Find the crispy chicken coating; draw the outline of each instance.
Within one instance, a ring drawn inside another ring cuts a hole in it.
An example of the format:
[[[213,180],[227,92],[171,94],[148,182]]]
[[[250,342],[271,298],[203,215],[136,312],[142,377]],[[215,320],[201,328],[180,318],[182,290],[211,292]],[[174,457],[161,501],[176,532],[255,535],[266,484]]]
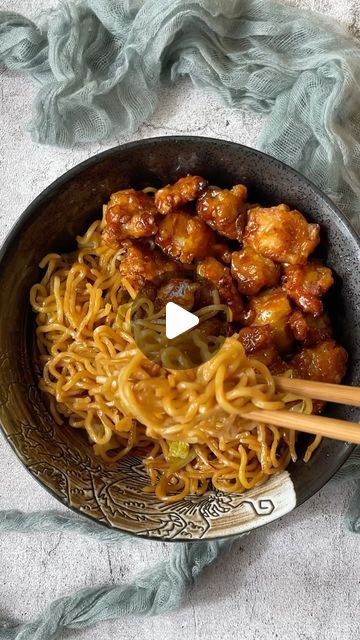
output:
[[[208,280],[204,280],[201,278],[198,283],[199,287],[195,293],[195,301],[194,308],[199,309],[213,304],[217,302],[219,298],[219,293],[214,283],[210,283]]]
[[[296,310],[290,315],[289,320],[289,325],[294,335],[295,339],[301,342],[305,341],[308,333],[308,325],[306,319],[304,315],[300,310]]]
[[[114,248],[119,248],[123,240],[129,238],[138,238],[149,237],[155,234],[158,228],[156,222],[157,211],[154,205],[153,199],[141,191],[136,191],[133,189],[126,189],[112,194],[104,214],[104,221],[103,238],[105,243]]]
[[[130,244],[125,255],[120,264],[120,273],[130,284],[137,293],[142,289],[146,282],[150,282],[155,278],[160,276],[165,272],[174,272],[178,270],[178,266],[174,262],[167,260],[165,256],[158,250],[153,250],[134,244]]]
[[[329,316],[325,313],[317,317],[310,315],[306,314],[305,316],[308,328],[308,332],[304,341],[304,346],[313,346],[321,342],[333,338],[333,332]]]
[[[304,348],[299,352],[290,360],[289,365],[294,371],[295,376],[305,379],[309,379],[332,383],[340,383],[346,372],[346,367],[348,356],[346,350],[342,347],[336,344],[335,340],[327,340],[312,347]]]
[[[271,259],[262,256],[251,247],[247,246],[241,250],[232,253],[231,262],[231,272],[237,281],[239,291],[245,295],[254,296],[265,286],[270,287],[276,286],[279,282],[280,276],[280,266],[275,264]]]
[[[195,259],[200,259],[212,254],[213,248],[216,243],[216,238],[214,232],[198,217],[182,211],[170,213],[161,220],[155,242],[167,255],[184,263],[189,264]]]
[[[167,302],[172,302],[190,311],[194,307],[195,297],[195,292],[199,289],[200,285],[199,283],[193,282],[189,279],[178,277],[174,277],[161,287],[158,290],[155,302],[155,309],[159,310],[166,306]]]
[[[291,315],[289,319],[289,324],[296,340],[302,342],[304,346],[313,346],[332,337],[332,329],[329,317],[326,313],[316,317],[309,314],[303,314],[300,310],[296,310]]]
[[[309,262],[308,264],[302,265],[286,265],[284,268],[284,275],[283,286],[289,295],[304,312],[311,313],[315,316],[321,315],[323,311],[323,306],[321,298],[332,285],[334,282],[331,269],[327,268],[316,262]]]
[[[237,321],[243,321],[244,315],[244,307],[242,298],[233,280],[229,269],[223,265],[213,257],[208,257],[197,264],[197,273],[201,276],[213,282],[219,293],[222,303],[227,304],[232,312],[232,320]]]
[[[284,318],[288,318],[292,310],[286,293],[280,288],[266,290],[249,301],[249,307],[250,325],[258,325],[275,324]]]
[[[247,356],[258,360],[267,366],[274,375],[286,371],[289,367],[286,362],[282,359],[273,341],[273,332],[270,325],[265,325],[261,326],[253,326],[241,328],[237,336],[244,347]]]
[[[270,325],[264,325],[262,326],[254,326],[244,327],[239,331],[238,336],[239,340],[244,347],[245,351],[247,355],[252,354],[268,346],[272,341],[272,333]]]
[[[255,207],[248,212],[248,220],[243,239],[245,245],[250,246],[262,255],[277,262],[293,264],[305,264],[309,255],[315,248],[319,242],[319,236],[320,228],[318,224],[309,224],[299,211],[290,209],[287,205],[283,204],[269,208]]]
[[[201,195],[208,185],[207,180],[199,176],[194,176],[188,175],[188,176],[181,178],[172,185],[168,185],[157,191],[155,195],[155,204],[158,210],[161,214],[165,215],[189,202],[194,200]]]
[[[288,353],[292,347],[293,341],[293,335],[288,324],[289,317],[292,311],[290,303],[286,294],[281,288],[266,290],[257,296],[250,299],[247,317],[247,321],[249,325],[254,326],[270,325],[276,346],[281,353]]]
[[[279,375],[285,372],[290,368],[287,362],[284,361],[276,347],[275,343],[271,343],[271,344],[263,349],[260,349],[252,354],[249,354],[249,356],[261,362],[268,367],[268,368],[273,375]]]
[[[220,234],[228,238],[235,240],[241,240],[246,221],[246,207],[247,190],[246,186],[240,184],[234,186],[231,190],[212,187],[205,192],[197,201],[197,214],[211,227]]]
[[[226,264],[230,264],[231,262],[231,255],[232,253],[230,248],[227,244],[223,243],[216,243],[212,248],[211,255],[216,258],[220,261]]]
[[[224,323],[220,318],[214,317],[199,323],[199,325],[195,328],[202,334],[206,336],[224,336],[228,335],[229,331],[229,326]]]

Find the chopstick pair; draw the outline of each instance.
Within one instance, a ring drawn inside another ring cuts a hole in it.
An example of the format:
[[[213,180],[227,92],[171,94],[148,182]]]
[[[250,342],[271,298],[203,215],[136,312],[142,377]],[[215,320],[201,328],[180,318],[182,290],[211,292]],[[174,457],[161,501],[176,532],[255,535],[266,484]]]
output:
[[[241,416],[256,421],[268,423],[279,427],[283,427],[334,439],[360,444],[360,424],[322,416],[302,414],[284,410],[272,411],[257,409],[249,412],[240,413]],[[275,375],[276,387],[278,391],[294,393],[313,399],[360,407],[360,387],[355,387],[305,380],[288,378]]]

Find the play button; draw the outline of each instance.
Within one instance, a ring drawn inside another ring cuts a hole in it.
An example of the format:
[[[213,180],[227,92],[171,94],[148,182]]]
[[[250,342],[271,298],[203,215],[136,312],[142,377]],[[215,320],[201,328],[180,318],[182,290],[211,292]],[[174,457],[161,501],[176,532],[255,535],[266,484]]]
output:
[[[166,337],[170,340],[175,338],[186,332],[199,324],[199,317],[192,313],[184,309],[177,304],[169,301],[166,305],[166,319],[165,328]]]
[[[229,320],[230,316],[228,307],[221,303],[220,295],[213,283],[199,276],[194,269],[182,267],[176,272],[167,272],[152,280],[146,282],[132,303],[130,318],[131,334],[137,346],[148,359],[164,368],[171,370],[183,370],[197,367],[212,358],[221,347],[230,331]]]

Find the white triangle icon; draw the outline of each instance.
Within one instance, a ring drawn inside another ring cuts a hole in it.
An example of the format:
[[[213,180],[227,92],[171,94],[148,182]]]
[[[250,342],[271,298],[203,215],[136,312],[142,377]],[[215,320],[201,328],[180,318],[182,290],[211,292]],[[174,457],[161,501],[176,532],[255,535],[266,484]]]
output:
[[[166,337],[169,339],[173,339],[199,324],[199,318],[194,314],[184,309],[180,306],[172,302],[168,302],[166,305]]]

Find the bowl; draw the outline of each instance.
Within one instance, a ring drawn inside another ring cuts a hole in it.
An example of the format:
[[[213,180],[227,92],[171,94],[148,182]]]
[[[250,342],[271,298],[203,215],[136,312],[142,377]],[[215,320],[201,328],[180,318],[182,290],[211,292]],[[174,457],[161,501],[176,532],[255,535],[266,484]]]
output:
[[[323,486],[349,456],[353,447],[348,443],[324,439],[307,465],[301,459],[286,470],[274,476],[265,484],[243,494],[227,494],[211,490],[201,497],[190,496],[179,503],[165,504],[140,489],[148,480],[139,458],[129,456],[111,467],[95,456],[84,431],[55,425],[37,385],[38,372],[34,363],[34,319],[29,304],[29,288],[40,279],[39,261],[47,252],[66,252],[75,248],[75,236],[83,232],[96,217],[112,192],[130,186],[142,188],[148,184],[158,186],[174,181],[186,173],[203,175],[213,184],[225,186],[245,181],[253,198],[269,205],[284,202],[301,211],[310,219],[319,223],[322,229],[322,249],[328,265],[335,270],[336,282],[330,297],[329,309],[338,339],[349,352],[350,362],[345,383],[359,385],[360,357],[360,331],[358,310],[360,305],[359,267],[360,247],[359,238],[336,207],[308,180],[277,160],[251,148],[221,140],[198,137],[177,136],[149,139],[122,145],[99,154],[73,168],[43,191],[24,212],[7,239],[0,254],[0,307],[1,311],[0,344],[0,420],[5,437],[29,472],[62,503],[97,522],[143,537],[165,540],[211,539],[240,534],[279,518],[310,497]],[[360,418],[359,409],[334,405],[326,408],[326,415],[356,421]]]

